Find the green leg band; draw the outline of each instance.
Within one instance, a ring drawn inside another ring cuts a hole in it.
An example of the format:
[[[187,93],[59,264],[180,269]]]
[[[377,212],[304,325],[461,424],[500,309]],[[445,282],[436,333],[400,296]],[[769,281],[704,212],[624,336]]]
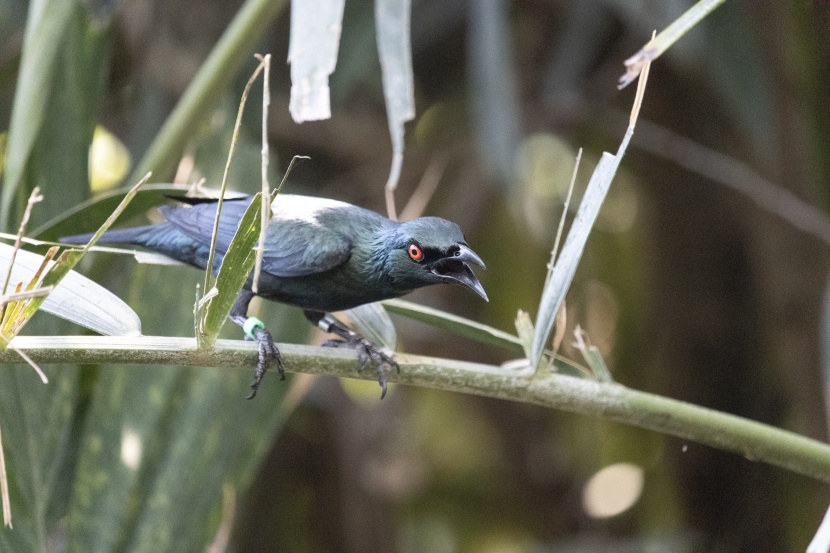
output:
[[[250,317],[245,320],[243,327],[243,330],[246,335],[253,340],[255,340],[256,336],[254,332],[257,328],[264,329],[265,327],[264,323],[259,319],[255,317]]]

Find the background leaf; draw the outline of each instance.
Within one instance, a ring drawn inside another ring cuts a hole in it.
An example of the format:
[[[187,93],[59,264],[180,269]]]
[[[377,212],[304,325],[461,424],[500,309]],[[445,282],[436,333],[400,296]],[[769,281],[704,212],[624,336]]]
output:
[[[20,208],[36,182],[47,193],[32,214],[30,228],[55,216],[70,204],[88,197],[87,156],[108,68],[108,21],[92,18],[83,3],[67,0],[30,3],[10,124],[8,155],[0,208],[0,226],[11,228]],[[0,370],[0,415],[3,422],[3,443],[10,480],[15,531],[0,531],[0,541],[7,550],[44,551],[55,546],[57,522],[65,519],[71,491],[72,472],[78,452],[75,441],[79,421],[80,369],[75,366],[56,366],[45,368],[50,384],[43,386],[27,364]],[[78,330],[71,324],[52,317],[40,317],[28,324],[25,331],[42,334],[67,334]]]
[[[126,303],[106,289],[74,271],[70,271],[44,300],[41,306],[42,310],[104,335],[127,336],[141,334],[141,323],[137,315]],[[29,282],[42,263],[42,256],[21,249],[17,253],[10,281],[11,286],[17,282]],[[13,249],[10,245],[0,243],[0,274],[6,274]]]
[[[347,316],[359,333],[375,344],[393,351],[397,348],[397,334],[394,326],[382,303],[378,302],[374,302],[350,309],[345,312]]]
[[[404,124],[415,117],[414,84],[410,35],[411,0],[376,0],[375,5],[376,35],[383,82],[384,95],[393,154],[392,166],[386,185],[387,190],[393,190],[397,187],[403,162],[404,140]]]
[[[30,232],[32,236],[42,240],[55,241],[60,237],[83,232],[94,232],[100,224],[118,205],[131,187],[125,187],[101,193],[60,212]],[[184,195],[190,190],[190,186],[171,184],[152,183],[144,185],[124,211],[121,219],[127,221],[144,214],[146,211],[167,201],[166,195]]]
[[[149,171],[153,171],[157,178],[166,178],[179,159],[189,140],[194,127],[211,112],[221,91],[229,85],[244,61],[252,55],[256,44],[271,23],[280,13],[285,5],[284,0],[246,0],[205,61],[172,112],[167,118],[134,170],[129,180],[135,181]]]
[[[331,118],[329,78],[334,71],[337,60],[342,24],[345,0],[321,0],[313,1],[293,0],[291,8],[291,31],[288,57],[288,61],[291,66],[291,97],[289,108],[295,123]]]
[[[256,259],[255,247],[260,234],[260,202],[261,194],[256,194],[238,224],[236,232],[227,251],[223,257],[215,283],[219,293],[210,299],[204,309],[204,314],[200,324],[201,334],[198,339],[207,347],[212,345],[226,321],[237,296],[251,273]]]
[[[21,68],[15,95],[6,154],[4,183],[0,196],[0,229],[10,231],[15,223],[10,220],[14,199],[27,196],[25,191],[18,193],[33,149],[42,127],[52,93],[53,82],[59,79],[58,74],[61,70],[58,62],[64,37],[72,23],[72,15],[76,5],[75,0],[33,0],[30,4],[21,59]]]
[[[608,153],[604,153],[594,172],[556,263],[543,289],[535,326],[530,361],[533,366],[538,365],[544,350],[561,304],[571,284],[591,230],[607,193],[620,159]]]
[[[93,552],[128,551],[202,551],[217,528],[223,483],[242,493],[247,488],[273,437],[291,411],[281,401],[291,387],[291,375],[285,383],[276,378],[264,378],[256,401],[245,400],[251,375],[217,369],[128,366],[101,367],[78,440],[79,459],[73,480],[73,500],[69,506],[68,549]],[[135,303],[145,326],[157,335],[192,334],[191,293],[201,279],[200,272],[188,267],[130,266],[134,275],[128,296],[154,300]],[[273,328],[291,328],[283,312],[261,317]],[[157,286],[158,280],[176,282],[176,287]]]
[[[518,103],[518,93],[514,84],[515,70],[509,16],[509,2],[502,0],[486,0],[478,3],[475,9],[468,10],[470,24],[469,49],[475,54],[468,57],[467,63],[470,75],[469,86],[478,141],[485,170],[494,181],[506,186],[511,184],[515,161],[515,156],[520,144],[522,126]]]

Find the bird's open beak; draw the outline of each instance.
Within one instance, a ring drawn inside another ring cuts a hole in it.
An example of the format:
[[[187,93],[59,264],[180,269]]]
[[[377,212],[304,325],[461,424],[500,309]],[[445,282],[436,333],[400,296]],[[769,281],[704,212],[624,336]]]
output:
[[[465,245],[459,245],[459,249],[452,256],[444,258],[436,262],[431,269],[434,274],[446,282],[458,284],[462,285],[472,290],[486,301],[489,301],[488,297],[481,284],[469,266],[467,262],[473,263],[483,268],[486,268],[484,263],[476,253]]]

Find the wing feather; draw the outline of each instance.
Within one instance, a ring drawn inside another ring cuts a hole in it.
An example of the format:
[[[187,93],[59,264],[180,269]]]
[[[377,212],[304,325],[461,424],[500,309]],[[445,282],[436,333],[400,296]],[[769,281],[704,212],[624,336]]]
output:
[[[270,222],[266,234],[266,243],[263,259],[263,271],[278,277],[299,277],[328,271],[345,263],[350,257],[352,244],[349,238],[331,229],[321,225],[307,212],[292,213],[293,209],[279,211]],[[201,203],[188,207],[165,206],[159,209],[169,222],[194,239],[206,245],[210,244],[216,209],[216,203]],[[250,198],[228,200],[224,201],[217,234],[217,252],[223,254],[227,252],[239,222],[250,202]],[[293,196],[292,206],[302,205],[301,197]],[[313,209],[315,199],[307,198]]]

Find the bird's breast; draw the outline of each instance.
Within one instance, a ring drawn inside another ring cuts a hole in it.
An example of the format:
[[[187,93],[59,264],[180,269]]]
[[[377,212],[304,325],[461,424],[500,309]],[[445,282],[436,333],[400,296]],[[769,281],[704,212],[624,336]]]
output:
[[[323,273],[297,277],[277,277],[263,272],[259,285],[259,295],[267,299],[299,307],[303,309],[327,312],[341,311],[365,304],[401,296],[409,291],[398,291],[378,283],[374,276],[362,270],[356,270],[351,261],[343,266]]]

